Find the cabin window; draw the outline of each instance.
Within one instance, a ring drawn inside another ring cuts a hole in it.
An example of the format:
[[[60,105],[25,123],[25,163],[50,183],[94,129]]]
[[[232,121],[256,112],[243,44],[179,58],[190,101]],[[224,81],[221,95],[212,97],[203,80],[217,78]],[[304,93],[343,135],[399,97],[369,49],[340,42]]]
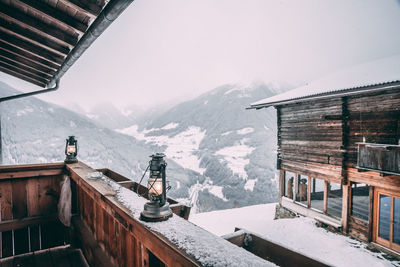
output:
[[[323,212],[324,202],[324,180],[313,178],[311,180],[311,195],[310,193],[311,199],[311,208],[315,209],[319,211]]]
[[[290,172],[285,172],[285,187],[284,196],[289,198],[292,199],[293,199],[294,193],[294,188],[295,182],[294,180],[295,174]]]
[[[296,201],[307,206],[307,193],[308,181],[308,177],[303,175],[298,175],[297,182]]]
[[[352,216],[367,222],[369,220],[370,198],[369,194],[370,188],[368,185],[364,184],[356,183],[352,183],[351,186],[351,216]]]
[[[339,217],[340,219],[342,212],[342,185],[337,183],[328,183],[328,193],[327,191],[328,198],[327,202],[328,200],[327,214],[335,217]]]

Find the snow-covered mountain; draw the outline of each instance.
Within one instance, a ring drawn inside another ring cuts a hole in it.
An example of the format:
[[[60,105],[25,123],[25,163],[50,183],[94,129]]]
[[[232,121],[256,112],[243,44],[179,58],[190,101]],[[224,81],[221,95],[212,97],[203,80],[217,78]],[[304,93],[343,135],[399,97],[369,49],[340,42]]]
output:
[[[160,115],[143,117],[135,124],[117,131],[132,136],[155,149],[162,149],[168,157],[172,159],[183,167],[199,174],[199,178],[193,185],[185,184],[177,185],[183,187],[182,191],[187,189],[191,200],[199,212],[211,210],[244,206],[252,204],[273,202],[277,201],[277,181],[275,172],[276,156],[276,117],[275,110],[271,109],[255,111],[244,109],[252,102],[273,95],[286,89],[273,85],[260,84],[251,86],[231,85],[221,86],[192,100],[179,104]]]
[[[65,138],[69,135],[76,135],[79,145],[79,159],[95,168],[110,168],[134,180],[139,180],[148,163],[148,156],[155,152],[164,151],[167,155],[168,168],[167,173],[172,188],[168,194],[172,197],[180,199],[195,206],[194,212],[200,212],[277,201],[277,183],[275,174],[276,126],[274,110],[245,110],[249,103],[269,96],[281,90],[275,86],[267,85],[250,86],[226,85],[217,88],[194,99],[177,105],[161,114],[160,110],[138,114],[120,114],[121,111],[111,107],[94,109],[89,117],[37,99],[32,97],[6,102],[0,104],[2,125],[4,164],[47,162],[63,161],[64,157]],[[4,83],[0,83],[0,95],[16,94],[18,92]],[[131,120],[135,123],[117,131],[111,130],[117,126],[123,126]]]
[[[1,103],[0,106],[2,139],[3,145],[3,164],[23,164],[53,162],[59,162],[64,160],[65,139],[70,135],[75,135],[79,142],[78,159],[94,168],[110,168],[134,180],[138,181],[146,168],[151,154],[158,151],[153,151],[132,137],[121,134],[95,123],[89,118],[66,109],[40,100],[34,97],[28,97]],[[167,158],[169,172],[171,177],[171,185],[176,188],[178,184],[188,183],[189,179],[197,179],[197,174],[183,168],[171,160]],[[0,96],[6,96],[20,93],[4,83],[0,82]],[[171,191],[177,196],[188,196],[180,194],[176,189]]]

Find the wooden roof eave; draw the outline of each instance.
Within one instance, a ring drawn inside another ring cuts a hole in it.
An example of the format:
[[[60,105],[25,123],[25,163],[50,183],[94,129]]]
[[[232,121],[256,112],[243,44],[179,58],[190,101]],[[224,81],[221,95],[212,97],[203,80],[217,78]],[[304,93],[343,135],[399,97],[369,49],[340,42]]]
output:
[[[83,53],[126,8],[134,0],[100,0],[96,2],[92,2],[85,0],[60,0],[56,3],[48,3],[31,0],[18,0],[10,2],[0,0],[0,70],[8,74],[42,87],[48,88],[54,85]],[[89,21],[95,18],[91,25]]]
[[[392,81],[394,82],[389,82],[382,84],[373,85],[369,86],[346,89],[340,91],[336,91],[324,94],[307,96],[299,98],[289,99],[273,102],[257,104],[252,104],[245,109],[260,109],[264,108],[281,106],[283,105],[303,102],[308,101],[326,99],[336,97],[351,96],[361,94],[372,93],[387,90],[399,89],[400,85],[400,81]]]

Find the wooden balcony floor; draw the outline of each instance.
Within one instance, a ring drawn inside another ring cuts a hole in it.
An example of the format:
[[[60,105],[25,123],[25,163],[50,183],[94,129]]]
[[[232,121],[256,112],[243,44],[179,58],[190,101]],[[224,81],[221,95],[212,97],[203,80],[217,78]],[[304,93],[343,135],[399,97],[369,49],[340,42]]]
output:
[[[89,267],[80,249],[74,249],[68,246],[64,246],[60,247],[33,252],[11,257],[0,259],[0,267],[8,267],[17,266],[22,267],[26,266],[33,267],[40,267],[44,266],[55,267]]]

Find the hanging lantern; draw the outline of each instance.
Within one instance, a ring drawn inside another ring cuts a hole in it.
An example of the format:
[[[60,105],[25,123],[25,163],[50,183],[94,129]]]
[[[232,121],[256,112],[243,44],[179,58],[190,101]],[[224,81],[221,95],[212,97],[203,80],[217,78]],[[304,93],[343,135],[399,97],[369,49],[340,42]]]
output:
[[[169,220],[167,219],[172,216],[172,212],[167,201],[166,193],[169,189],[168,183],[166,179],[166,168],[167,164],[164,160],[165,155],[162,153],[157,153],[151,156],[151,159],[149,163],[150,175],[147,186],[148,194],[150,201],[145,204],[143,212],[141,214],[140,219],[144,221],[153,222]]]
[[[74,163],[78,162],[77,158],[76,158],[78,150],[77,141],[74,136],[69,136],[69,137],[66,141],[65,153],[66,157],[64,162],[68,164],[70,163]]]

